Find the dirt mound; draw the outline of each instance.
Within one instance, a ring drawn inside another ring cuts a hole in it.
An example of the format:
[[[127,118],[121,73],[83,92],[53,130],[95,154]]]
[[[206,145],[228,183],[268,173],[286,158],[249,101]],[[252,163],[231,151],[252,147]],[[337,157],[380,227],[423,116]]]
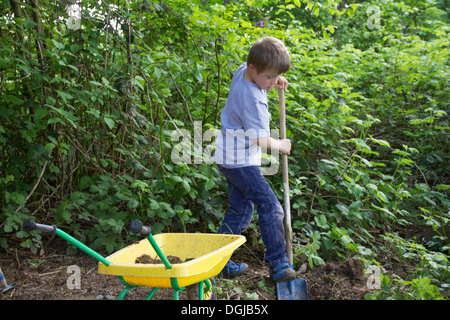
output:
[[[370,291],[367,287],[367,278],[364,274],[364,263],[360,260],[355,258],[351,258],[339,263],[328,263],[325,265],[320,265],[316,266],[311,270],[301,276],[306,279],[308,284],[308,289],[311,300],[363,300],[365,295]]]

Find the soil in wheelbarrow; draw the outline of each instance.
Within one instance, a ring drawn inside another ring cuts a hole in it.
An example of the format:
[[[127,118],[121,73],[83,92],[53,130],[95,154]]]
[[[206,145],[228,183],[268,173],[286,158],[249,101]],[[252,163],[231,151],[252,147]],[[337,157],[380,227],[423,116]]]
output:
[[[146,254],[144,254],[136,258],[135,263],[138,264],[162,264],[163,262],[158,258],[153,258]],[[195,258],[188,258],[183,261],[182,259],[176,256],[174,256],[170,255],[166,257],[168,261],[172,264],[177,264],[187,262],[194,259]]]
[[[63,240],[54,238],[47,242],[42,252],[34,255],[29,249],[21,248],[19,238],[15,246],[13,240],[9,241],[8,249],[0,248],[0,266],[8,283],[15,285],[13,289],[4,294],[0,294],[0,300],[94,300],[117,299],[124,286],[116,276],[110,276],[97,273],[98,261],[81,252],[75,255],[66,255],[67,243]],[[307,280],[310,300],[362,300],[367,292],[366,280],[362,273],[364,266],[351,258],[342,262],[329,262],[325,265],[317,266],[304,272],[299,276]],[[264,262],[264,252],[260,246],[254,246],[248,241],[233,254],[232,261],[248,263],[249,267],[245,273],[235,278],[224,278],[220,275],[216,277],[216,284],[217,290],[216,299],[235,300],[247,300],[251,299],[266,300],[276,300],[276,289],[269,275],[268,267]],[[128,300],[141,300],[147,296],[151,288],[140,287],[130,291],[124,299]],[[172,300],[173,290],[161,288],[152,299],[156,300]],[[180,293],[180,299],[186,299],[186,289]],[[78,271],[79,283],[73,281]]]

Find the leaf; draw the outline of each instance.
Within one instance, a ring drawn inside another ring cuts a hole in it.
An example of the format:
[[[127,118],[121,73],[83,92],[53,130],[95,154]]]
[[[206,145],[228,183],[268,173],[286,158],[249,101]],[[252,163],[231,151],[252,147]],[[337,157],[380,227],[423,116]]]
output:
[[[240,23],[241,27],[245,29],[249,29],[253,27],[253,26],[250,22],[243,20],[242,20],[238,23]]]
[[[137,75],[134,80],[133,83],[137,85],[138,85],[141,90],[144,90],[145,82],[145,81],[141,76]]]
[[[371,136],[371,140],[376,143],[382,146],[384,146],[390,148],[390,145],[388,141],[384,140],[376,139],[372,137]]]
[[[17,192],[13,192],[11,193],[10,194],[10,200],[20,205],[24,205],[25,203],[26,198],[24,194]]]
[[[354,180],[345,174],[344,175],[345,181],[346,179],[349,183],[353,184],[356,182]]]
[[[83,176],[80,180],[79,187],[81,191],[88,189],[92,183],[91,178],[88,176]]]
[[[187,181],[183,180],[182,183],[183,188],[188,192],[190,192],[191,188],[188,182],[187,184]]]
[[[210,179],[206,181],[205,185],[205,189],[207,190],[211,190],[215,185],[215,181],[212,179]]]
[[[320,9],[321,8],[317,7],[314,9],[314,15],[317,17],[319,15]]]
[[[183,179],[179,176],[174,175],[170,177],[172,178],[170,179],[172,179],[177,182],[183,182]]]
[[[56,48],[61,49],[61,50],[65,48],[65,45],[53,39],[52,40],[52,41]]]
[[[195,77],[199,82],[203,82],[203,78],[202,74],[200,70],[195,70],[193,73]]]
[[[348,207],[343,204],[339,203],[335,205],[343,214],[347,216],[349,213],[349,211]]]
[[[133,209],[134,209],[139,206],[139,202],[137,200],[133,199],[129,201],[128,200],[127,206],[128,208]]]
[[[69,99],[70,100],[73,99],[73,96],[60,90],[56,90],[56,91],[59,97],[60,96],[63,100],[63,101],[67,103]]]
[[[377,191],[377,197],[382,201],[386,203],[388,202],[386,195],[381,191]]]
[[[115,124],[114,120],[110,118],[105,116],[104,119],[105,123],[107,124],[110,129],[113,129]]]
[[[48,154],[50,154],[53,149],[54,149],[56,145],[53,143],[48,143],[47,145],[46,143],[45,150]]]
[[[96,81],[91,80],[90,82],[89,80],[90,83],[101,87],[103,86],[103,84]]]
[[[410,165],[414,163],[415,162],[407,158],[404,158],[399,161],[397,161],[398,164],[402,166]]]
[[[8,95],[2,94],[1,97],[2,100],[8,103],[12,103],[18,105],[23,103],[23,100],[21,98],[14,95]]]
[[[348,16],[353,17],[353,14],[354,10],[350,8],[346,8],[348,9],[344,10],[344,12],[347,12]]]
[[[173,217],[176,213],[168,203],[164,202],[160,202],[159,204],[161,208],[165,210],[166,211],[159,216],[166,218],[169,217]]]
[[[33,21],[27,19],[23,22],[26,29],[29,30],[35,27],[36,25],[37,27],[37,23],[36,23]]]
[[[385,213],[393,218],[395,218],[395,216],[392,212],[385,208],[381,207],[379,207],[375,205],[372,202],[371,206]]]
[[[324,229],[329,229],[329,227],[327,223],[327,219],[325,215],[318,215],[320,216],[315,216],[314,219],[317,225],[318,226]]]
[[[48,110],[40,108],[41,109],[36,110],[35,115],[34,113],[34,118],[35,122],[40,122],[40,120],[41,120],[49,114]]]
[[[334,167],[338,167],[339,165],[338,163],[332,160],[325,159],[321,159],[320,161],[328,164]]]
[[[161,76],[161,70],[157,67],[154,68],[154,73],[156,77],[156,78],[160,78]]]
[[[150,208],[153,210],[159,210],[160,208],[160,206],[158,202],[153,199],[151,199],[150,202]]]
[[[333,25],[329,25],[327,28],[330,32],[330,33],[334,34],[335,30],[335,29]]]

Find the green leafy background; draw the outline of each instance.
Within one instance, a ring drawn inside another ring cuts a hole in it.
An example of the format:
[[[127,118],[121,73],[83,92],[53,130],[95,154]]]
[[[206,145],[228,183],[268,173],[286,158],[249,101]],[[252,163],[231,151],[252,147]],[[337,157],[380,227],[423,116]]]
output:
[[[0,246],[4,248],[19,245],[42,255],[44,248],[42,234],[24,232],[21,227],[25,218],[56,225],[96,250],[112,252],[125,246],[133,238],[126,230],[127,222],[137,218],[152,226],[154,232],[215,232],[226,210],[226,183],[207,158],[207,148],[213,143],[203,133],[220,127],[220,112],[225,102],[233,72],[245,59],[248,49],[256,39],[269,34],[282,39],[291,52],[292,66],[286,76],[290,84],[286,95],[288,136],[294,144],[289,164],[296,267],[307,260],[310,266],[353,256],[359,257],[367,265],[385,266],[392,261],[403,267],[394,274],[384,275],[381,290],[366,298],[437,299],[448,298],[450,278],[448,258],[450,206],[449,193],[449,4],[448,0],[358,1],[351,0],[237,1],[80,1],[79,28],[68,27],[68,7],[75,2],[2,0],[0,7]],[[176,132],[190,133],[191,151],[182,163],[173,162],[173,151],[182,142],[173,138]],[[277,92],[269,93],[273,129],[278,127]],[[266,177],[282,200],[281,173]],[[247,234],[256,244],[259,240],[256,232]],[[257,231],[256,221],[249,229]]]

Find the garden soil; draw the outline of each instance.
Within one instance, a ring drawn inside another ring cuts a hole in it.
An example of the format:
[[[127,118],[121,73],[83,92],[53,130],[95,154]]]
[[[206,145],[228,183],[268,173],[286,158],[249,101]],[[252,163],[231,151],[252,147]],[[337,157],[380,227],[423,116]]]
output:
[[[98,263],[95,259],[81,252],[77,255],[66,255],[67,242],[54,238],[46,244],[44,255],[34,255],[27,249],[12,245],[6,250],[0,248],[0,266],[8,283],[15,285],[13,289],[0,295],[0,300],[84,300],[117,299],[124,286],[116,276],[110,276],[97,273]],[[315,266],[312,270],[308,269],[299,276],[307,280],[310,300],[363,300],[365,295],[369,292],[366,285],[367,280],[364,275],[364,265],[359,259],[349,259],[342,262]],[[251,299],[264,300],[276,300],[276,291],[274,283],[269,276],[268,267],[263,261],[264,253],[244,244],[233,254],[233,260],[237,262],[246,262],[249,266],[248,270],[241,276],[234,278],[232,283],[229,279],[222,279],[220,275],[216,277],[216,284],[222,288],[216,293],[216,299],[237,300]],[[130,291],[124,299],[137,300],[144,299],[150,291],[150,288],[141,287]],[[154,295],[153,300],[171,300],[173,290],[162,288]],[[74,274],[70,266],[78,266],[80,271],[80,288],[69,289],[76,285],[72,280]],[[186,299],[185,290],[180,293],[180,299]]]

